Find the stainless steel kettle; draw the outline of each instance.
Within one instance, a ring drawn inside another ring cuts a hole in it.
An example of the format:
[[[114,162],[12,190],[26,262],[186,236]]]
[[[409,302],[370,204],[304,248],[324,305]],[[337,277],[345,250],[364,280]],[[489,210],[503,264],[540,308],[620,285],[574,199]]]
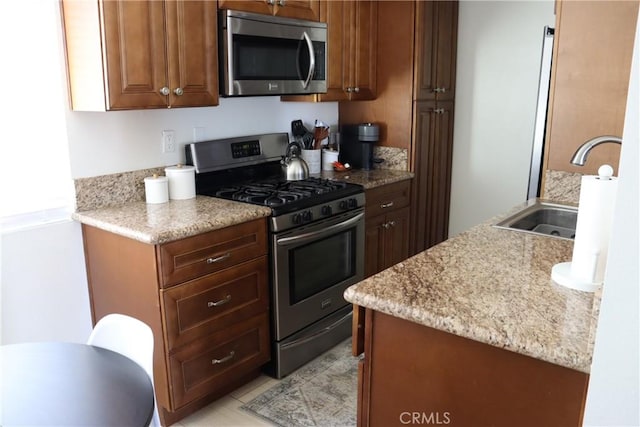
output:
[[[309,174],[308,164],[301,158],[299,156],[301,149],[297,142],[290,142],[287,147],[286,153],[281,162],[282,166],[283,174],[287,181],[294,181],[308,178]]]

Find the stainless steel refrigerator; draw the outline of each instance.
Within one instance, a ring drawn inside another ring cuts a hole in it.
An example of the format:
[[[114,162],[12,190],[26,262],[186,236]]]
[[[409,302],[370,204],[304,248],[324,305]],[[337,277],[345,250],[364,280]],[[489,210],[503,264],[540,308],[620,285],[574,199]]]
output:
[[[543,36],[543,45],[542,50],[537,103],[534,130],[528,188],[527,195],[527,199],[538,197],[540,194],[540,188],[542,176],[542,168],[545,140],[550,81],[553,49],[554,29],[545,25]]]

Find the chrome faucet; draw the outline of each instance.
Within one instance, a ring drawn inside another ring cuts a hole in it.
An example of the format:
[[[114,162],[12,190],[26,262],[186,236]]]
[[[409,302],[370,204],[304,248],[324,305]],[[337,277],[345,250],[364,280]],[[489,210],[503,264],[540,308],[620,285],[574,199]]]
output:
[[[606,142],[622,144],[622,139],[619,137],[608,135],[593,138],[583,143],[576,151],[573,156],[570,163],[579,166],[584,166],[588,155],[591,150],[596,146]]]

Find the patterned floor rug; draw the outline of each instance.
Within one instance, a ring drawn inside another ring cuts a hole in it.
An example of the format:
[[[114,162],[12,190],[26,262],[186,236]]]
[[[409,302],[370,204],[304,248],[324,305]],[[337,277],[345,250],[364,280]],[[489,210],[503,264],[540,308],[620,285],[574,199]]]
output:
[[[328,426],[343,427],[356,426],[357,390],[357,359],[351,355],[351,340],[348,339],[283,379],[283,380],[241,407],[244,410],[279,426],[286,427],[311,426],[324,427]]]

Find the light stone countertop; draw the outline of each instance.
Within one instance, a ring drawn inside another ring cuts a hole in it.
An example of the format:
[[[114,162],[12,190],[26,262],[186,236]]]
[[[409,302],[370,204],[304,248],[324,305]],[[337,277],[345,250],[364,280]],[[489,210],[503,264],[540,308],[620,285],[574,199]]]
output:
[[[138,185],[150,171],[137,171],[130,173],[120,174],[77,180],[76,184],[77,194],[82,196],[78,203],[82,209],[72,214],[72,218],[82,223],[92,226],[149,244],[160,244],[245,222],[258,218],[270,216],[271,210],[267,207],[198,195],[195,199],[172,201],[163,204],[149,205],[144,202],[144,187]],[[326,171],[313,176],[349,182],[361,185],[366,189],[412,178],[413,174],[405,171],[387,170],[375,170],[369,171],[356,170],[342,173]],[[119,191],[109,191],[115,188]]]
[[[72,213],[72,218],[82,223],[149,244],[160,244],[264,217],[270,216],[272,210],[267,207],[204,196],[197,196],[193,199],[181,200],[174,200],[161,204],[147,204],[143,201],[131,202],[120,206],[102,208]]]
[[[321,176],[322,178],[331,179],[362,185],[365,189],[369,189],[388,184],[405,180],[410,179],[414,176],[413,173],[407,171],[397,170],[374,169],[369,171],[361,170],[351,170],[343,172],[326,171],[322,171],[320,175],[311,175],[314,176]]]
[[[450,333],[586,373],[590,371],[601,292],[589,293],[566,288],[551,282],[551,269],[554,264],[571,260],[573,245],[572,241],[495,228],[490,225],[510,214],[508,213],[475,227],[348,288],[345,293],[346,300],[355,304]],[[522,208],[524,204],[510,212]]]

